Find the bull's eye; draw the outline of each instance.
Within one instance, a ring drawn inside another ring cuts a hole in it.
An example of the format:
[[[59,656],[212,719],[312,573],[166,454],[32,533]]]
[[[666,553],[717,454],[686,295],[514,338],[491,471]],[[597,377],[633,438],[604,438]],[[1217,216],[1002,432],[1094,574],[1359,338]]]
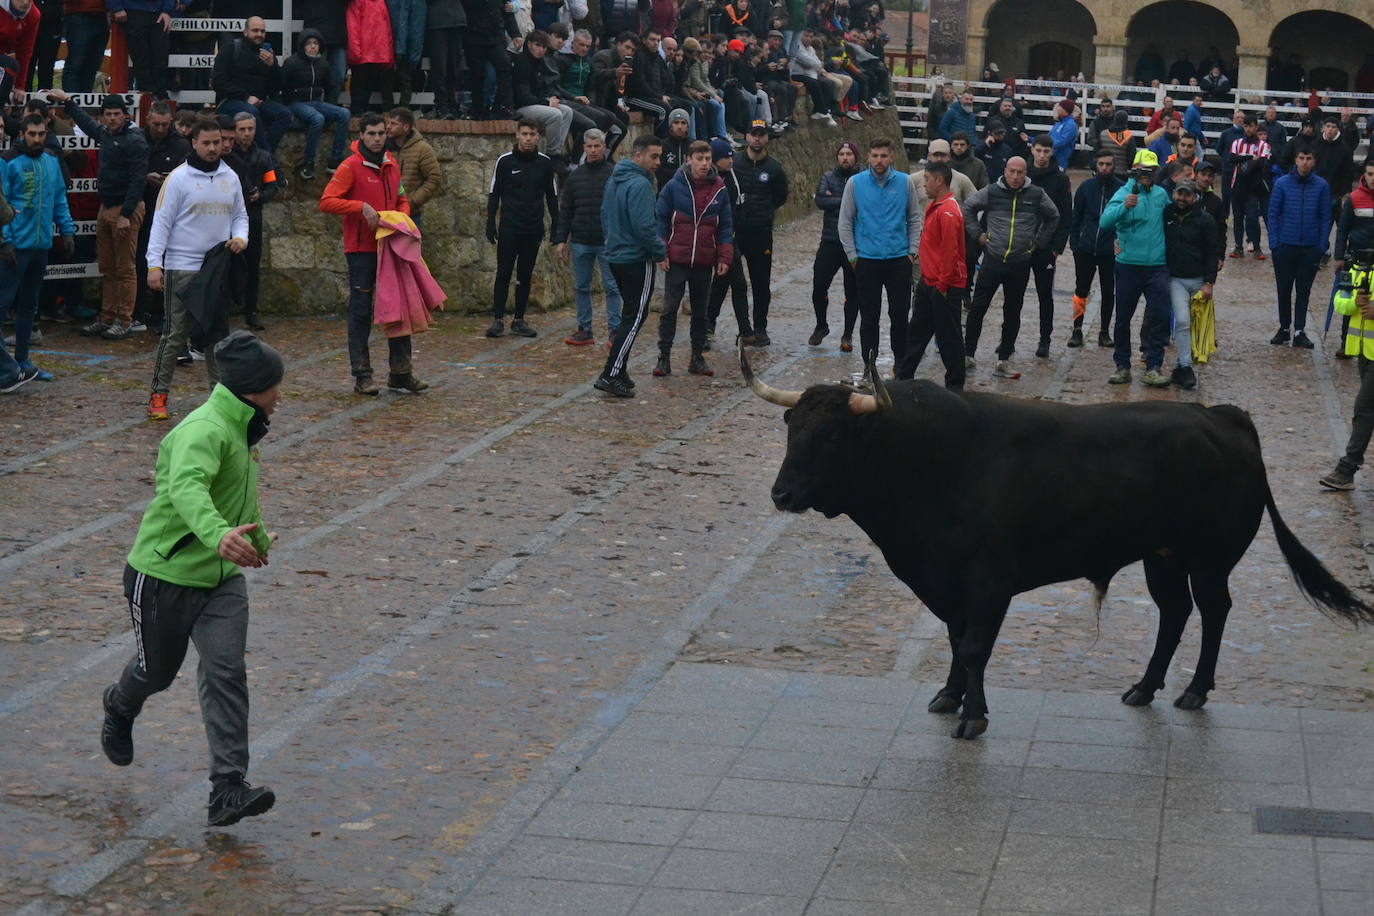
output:
[[[790,417],[793,409],[789,408],[784,411],[783,418],[785,424],[790,421]]]

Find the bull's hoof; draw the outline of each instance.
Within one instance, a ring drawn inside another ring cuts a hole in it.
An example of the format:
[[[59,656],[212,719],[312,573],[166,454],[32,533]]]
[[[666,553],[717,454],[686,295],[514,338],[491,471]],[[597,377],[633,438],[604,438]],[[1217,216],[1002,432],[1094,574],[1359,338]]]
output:
[[[986,718],[961,720],[951,737],[963,739],[973,739],[984,733],[988,727],[988,721]]]
[[[949,714],[957,712],[962,704],[962,699],[958,696],[946,693],[942,691],[928,704],[928,712],[936,714]]]
[[[1154,698],[1155,692],[1143,688],[1139,685],[1134,685],[1122,697],[1122,701],[1125,705],[1137,707],[1150,705]]]
[[[1173,705],[1177,708],[1185,710],[1197,710],[1202,708],[1208,700],[1206,695],[1186,691],[1176,699]]]

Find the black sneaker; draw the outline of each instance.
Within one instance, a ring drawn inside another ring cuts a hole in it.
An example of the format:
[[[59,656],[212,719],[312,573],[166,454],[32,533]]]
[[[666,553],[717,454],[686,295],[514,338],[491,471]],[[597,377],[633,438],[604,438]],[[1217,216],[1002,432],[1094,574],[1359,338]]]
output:
[[[620,378],[609,378],[603,375],[595,380],[594,387],[599,390],[618,398],[631,398],[635,396],[634,389],[628,385]]]
[[[1194,390],[1197,386],[1197,379],[1194,370],[1190,367],[1185,367],[1179,366],[1174,369],[1171,375],[1171,382],[1186,390]]]
[[[701,353],[694,353],[691,358],[688,369],[689,374],[707,376],[713,376],[714,372],[709,366]]]
[[[387,387],[394,390],[401,390],[416,394],[430,387],[428,383],[418,379],[412,372],[404,375],[389,375]]]
[[[261,321],[257,311],[245,312],[244,319],[244,324],[250,330],[257,332],[265,330],[265,326]]]
[[[188,351],[176,356],[175,363],[179,366],[189,366],[193,364],[194,360]]]
[[[1067,344],[1068,348],[1080,348],[1084,346],[1084,340],[1081,328],[1076,327],[1071,331],[1071,336]]]
[[[1338,465],[1332,472],[1319,479],[1319,485],[1334,490],[1347,491],[1355,489],[1353,473]]]
[[[380,390],[373,380],[369,375],[355,378],[354,393],[369,396],[377,396]]]
[[[754,332],[752,346],[759,348],[770,346],[771,341],[765,330],[759,329]]]
[[[25,368],[21,366],[18,377],[12,382],[0,388],[0,393],[10,393],[38,377],[39,371],[36,367]]]
[[[827,325],[818,325],[808,340],[808,346],[818,346],[828,334],[830,330]]]
[[[1036,358],[1049,358],[1049,341],[1042,338],[1035,352]]]
[[[632,390],[636,389],[636,384],[632,378],[629,375],[627,371],[622,370],[622,371],[619,377],[620,381],[627,387]]]
[[[1110,348],[1114,347],[1114,342],[1110,334],[1106,329],[1099,332],[1098,339],[1098,345],[1102,348]]]
[[[499,319],[495,319],[484,334],[489,338],[499,338],[505,336],[504,322]]]
[[[209,796],[207,822],[209,826],[228,826],[236,823],[246,817],[261,815],[271,809],[275,802],[275,795],[269,787],[254,788],[244,779],[218,781]]]
[[[1298,331],[1294,336],[1292,340],[1292,346],[1296,348],[1309,349],[1314,349],[1314,344],[1307,336],[1304,331]]]
[[[1271,345],[1283,345],[1288,343],[1290,339],[1290,331],[1286,328],[1280,328],[1270,340]]]
[[[532,328],[522,319],[516,319],[511,322],[510,332],[518,336],[530,338],[537,337],[537,332]]]
[[[101,746],[109,761],[118,766],[127,766],[132,763],[134,755],[132,736],[133,719],[121,715],[112,709],[111,698],[116,685],[109,685],[104,692],[102,701],[104,712],[104,720],[101,732]]]
[[[666,354],[661,354],[658,359],[652,374],[656,377],[663,377],[671,375],[671,368],[670,357]]]
[[[297,168],[296,171],[298,178],[307,181],[315,179],[316,174],[312,164],[302,162]]]

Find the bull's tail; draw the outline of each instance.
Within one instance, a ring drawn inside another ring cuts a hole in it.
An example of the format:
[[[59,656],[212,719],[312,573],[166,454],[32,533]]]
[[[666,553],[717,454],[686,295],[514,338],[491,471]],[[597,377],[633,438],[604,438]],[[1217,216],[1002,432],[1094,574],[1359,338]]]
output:
[[[1267,507],[1278,544],[1294,576],[1299,588],[1318,609],[1328,616],[1342,618],[1356,624],[1374,622],[1374,609],[1358,597],[1344,584],[1333,576],[1313,553],[1304,546],[1282,520],[1272,494],[1266,485]]]

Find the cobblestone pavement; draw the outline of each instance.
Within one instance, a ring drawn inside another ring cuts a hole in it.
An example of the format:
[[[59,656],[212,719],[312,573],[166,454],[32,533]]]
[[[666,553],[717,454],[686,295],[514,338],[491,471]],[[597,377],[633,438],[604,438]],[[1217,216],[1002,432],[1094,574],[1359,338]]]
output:
[[[571,315],[540,315],[538,340],[485,340],[482,319],[447,317],[416,345],[418,371],[436,386],[422,396],[351,396],[340,321],[276,321],[264,335],[288,357],[287,397],[264,444],[263,506],[281,540],[270,567],[250,573],[254,779],[278,790],[277,809],[231,830],[205,830],[204,740],[190,673],[149,705],[135,730],[139,758],[128,770],[113,769],[98,751],[99,693],[132,649],[118,575],[150,487],[155,444],[168,427],[141,421],[153,341],[96,342],[53,328],[41,362],[60,376],[0,400],[0,582],[0,729],[1,909],[46,912],[332,913],[391,908],[482,912],[528,825],[549,813],[575,770],[620,740],[682,740],[700,714],[669,715],[664,735],[624,734],[658,683],[688,688],[693,669],[719,678],[744,667],[750,684],[805,684],[789,677],[840,675],[832,684],[886,685],[910,699],[909,683],[938,681],[946,663],[931,620],[851,522],[775,514],[767,496],[786,441],[779,410],[749,396],[728,351],[714,354],[715,377],[650,377],[656,314],[637,347],[638,399],[612,403],[589,388],[605,349],[563,346]],[[1325,494],[1314,483],[1343,445],[1356,368],[1325,353],[1270,347],[1274,300],[1268,264],[1229,261],[1218,291],[1221,346],[1194,393],[1107,388],[1111,355],[1094,347],[1070,352],[1059,329],[1049,361],[1030,357],[1034,334],[1023,327],[1019,382],[990,379],[989,327],[974,387],[1077,403],[1130,398],[1194,399],[1245,406],[1258,425],[1277,502],[1293,530],[1348,582],[1369,589],[1370,489]],[[1297,594],[1266,525],[1231,581],[1235,600],[1213,700],[1266,709],[1371,713],[1372,640],[1327,621]],[[1006,699],[1080,693],[1103,720],[1149,656],[1154,615],[1138,566],[1116,577],[1099,625],[1082,582],[1021,595],[1003,629],[988,677]],[[819,226],[814,218],[778,233],[772,348],[755,354],[756,367],[787,388],[853,375],[858,356],[837,353],[837,334],[810,350],[810,260]],[[1041,742],[1078,743],[1083,761],[1135,756],[1086,750],[1093,736],[1016,731],[1012,699],[974,749],[933,749],[888,769],[933,793],[978,787],[961,765],[1023,752],[1017,766],[1062,767]],[[1203,817],[1293,795],[1271,786],[1311,785],[1279,764],[1238,778],[1262,787],[1251,796],[1222,778],[1194,803],[1207,846],[1248,849],[1234,817]],[[1373,810],[1368,730],[1329,739],[1352,759],[1327,806]],[[1374,844],[1350,843],[1333,867],[1358,886],[1322,881],[1328,914],[1370,899]],[[634,899],[665,912],[720,911],[730,900],[655,892]],[[650,798],[673,824],[700,805],[673,781]],[[1275,758],[1320,759],[1327,741],[1291,730]],[[174,421],[199,399],[194,370],[179,370],[172,401]],[[1058,851],[1083,874],[1099,870],[1081,840]],[[1189,631],[1168,688],[1185,683],[1198,635]],[[1246,884],[1254,871],[1286,874],[1254,853],[1226,884]],[[798,731],[823,743],[829,726],[822,703]],[[652,857],[626,851],[624,886],[636,885]],[[1238,768],[1248,749],[1224,743],[1215,758]],[[822,817],[787,789],[787,816]],[[881,912],[872,900],[807,912]],[[1058,316],[1067,325],[1069,270],[1061,270]],[[731,688],[701,685],[702,696],[727,702]],[[1171,910],[1161,877],[1152,905]],[[990,911],[1013,902],[993,894],[982,901]],[[1172,722],[1162,694],[1155,725]],[[1029,859],[1010,871],[1049,872]],[[724,888],[725,871],[699,868]],[[921,759],[946,769],[918,774]]]

